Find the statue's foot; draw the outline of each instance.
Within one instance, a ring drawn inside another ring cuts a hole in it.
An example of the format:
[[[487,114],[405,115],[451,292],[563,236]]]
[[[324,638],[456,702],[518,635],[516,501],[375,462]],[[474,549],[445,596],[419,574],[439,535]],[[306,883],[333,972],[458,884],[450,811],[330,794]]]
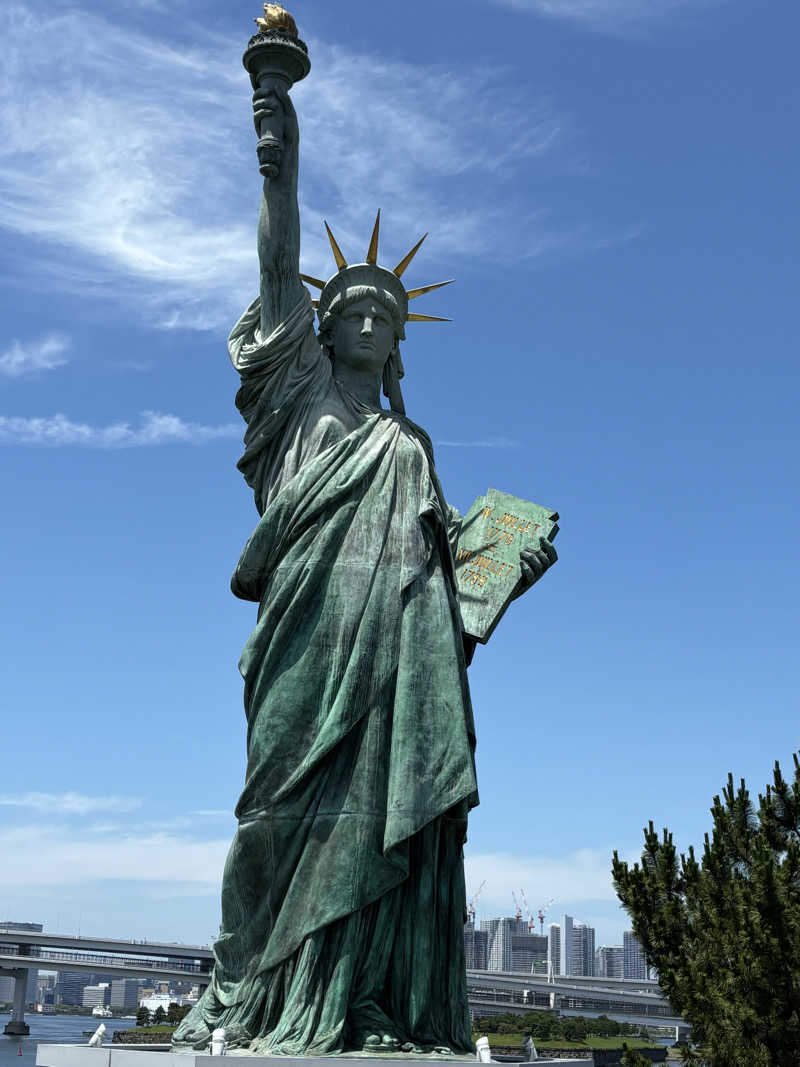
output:
[[[406,1042],[401,1047],[401,1051],[406,1053],[423,1054],[424,1052],[423,1047],[412,1042]]]
[[[372,1033],[365,1036],[362,1046],[364,1051],[381,1052],[392,1052],[399,1051],[401,1047],[401,1043],[398,1039],[387,1033],[382,1034]]]

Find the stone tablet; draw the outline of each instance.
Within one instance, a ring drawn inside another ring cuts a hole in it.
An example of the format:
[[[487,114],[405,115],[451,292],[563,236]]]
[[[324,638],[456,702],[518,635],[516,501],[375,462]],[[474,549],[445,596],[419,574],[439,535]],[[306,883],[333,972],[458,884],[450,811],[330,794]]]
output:
[[[553,541],[558,531],[558,514],[552,510],[490,488],[484,496],[477,498],[463,520],[455,555],[459,600],[465,632],[481,643],[486,643],[513,598],[521,577],[519,559],[520,551],[526,547],[537,548],[542,537]]]

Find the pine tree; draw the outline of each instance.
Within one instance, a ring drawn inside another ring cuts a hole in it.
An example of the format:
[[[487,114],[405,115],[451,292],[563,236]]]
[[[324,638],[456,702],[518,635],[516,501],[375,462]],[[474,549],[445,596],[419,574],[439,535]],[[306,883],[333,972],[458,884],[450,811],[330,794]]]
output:
[[[623,1050],[620,1061],[622,1067],[650,1067],[651,1061],[636,1050],[628,1047],[627,1043],[623,1042],[622,1047]]]
[[[150,1013],[146,1006],[143,1005],[138,1007],[136,1018],[136,1026],[148,1026],[150,1022]]]
[[[706,834],[702,858],[698,863],[693,848],[679,858],[667,828],[659,839],[651,821],[644,833],[645,842],[641,862],[630,867],[614,853],[613,874],[615,887],[649,962],[657,968],[662,989],[674,1008],[692,1025],[694,1040],[706,1049],[706,1058],[716,1067],[795,1067],[800,1061],[800,760],[794,755],[794,782],[788,786],[776,762],[772,784],[760,798],[756,812],[743,779],[736,790],[731,774],[721,796],[713,797],[711,834]]]
[[[157,1025],[163,1025],[167,1018],[167,1015],[162,1005],[159,1004],[156,1008],[153,1014],[153,1022]]]

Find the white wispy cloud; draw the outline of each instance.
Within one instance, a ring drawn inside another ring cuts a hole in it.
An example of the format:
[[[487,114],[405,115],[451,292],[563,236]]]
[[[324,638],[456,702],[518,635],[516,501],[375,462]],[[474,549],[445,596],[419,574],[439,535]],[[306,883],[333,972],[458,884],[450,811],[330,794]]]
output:
[[[93,883],[134,882],[139,886],[131,896],[131,929],[143,895],[178,895],[218,897],[224,865],[230,845],[230,834],[205,836],[195,830],[127,828],[119,824],[78,829],[72,824],[51,819],[46,822],[0,828],[0,855],[15,855],[15,864],[4,866],[0,883],[5,891],[23,890],[41,894],[72,886],[85,889]],[[562,856],[502,852],[466,854],[468,896],[485,880],[486,884],[478,905],[478,913],[487,917],[509,915],[513,911],[512,890],[518,897],[522,887],[534,909],[556,897],[546,921],[556,921],[563,911],[598,928],[598,943],[617,943],[628,922],[617,901],[610,878],[611,850],[585,849]],[[623,858],[639,858],[634,849]]]
[[[517,894],[523,888],[531,904],[538,907],[543,901],[555,898],[556,908],[590,906],[611,904],[616,911],[617,899],[611,878],[611,862],[613,847],[606,849],[583,849],[561,856],[501,852],[465,853],[465,869],[468,891],[474,893],[482,882],[487,883],[481,895],[481,908],[489,914],[505,915],[509,913],[513,893]],[[619,850],[622,859],[638,859],[641,850]]]
[[[69,338],[61,334],[50,333],[37,340],[24,343],[15,339],[0,357],[0,375],[12,378],[18,378],[62,366],[68,362],[65,354],[70,346]]]
[[[69,826],[52,823],[45,826],[31,825],[0,829],[0,854],[15,856],[15,864],[5,864],[2,873],[2,887],[47,887],[85,884],[99,880],[120,880],[155,883],[171,882],[196,885],[200,891],[215,894],[219,891],[223,866],[231,840],[199,840],[167,832],[83,835],[73,832]]]
[[[122,448],[145,447],[175,443],[197,445],[223,438],[242,437],[242,428],[237,424],[223,424],[216,426],[206,426],[182,420],[179,416],[154,412],[143,412],[138,427],[126,422],[118,422],[103,426],[75,422],[62,414],[40,417],[0,416],[0,445],[66,446],[75,445],[97,448]]]
[[[85,815],[100,812],[126,813],[139,808],[142,802],[137,798],[114,796],[91,796],[69,791],[58,794],[42,792],[30,792],[12,795],[0,795],[0,806],[34,810],[52,816],[63,814]]]
[[[47,34],[42,34],[40,12],[17,2],[5,13],[3,50],[4,76],[0,81],[0,226],[37,238],[46,252],[35,265],[39,272],[50,268],[51,283],[139,296],[138,311],[165,326],[217,327],[230,321],[258,287],[254,233],[259,187],[247,81],[241,69],[241,41],[213,36],[188,21],[177,46],[77,8],[49,13]],[[323,213],[334,223],[343,248],[363,251],[376,207],[384,208],[385,255],[402,255],[423,230],[430,230],[433,257],[476,256],[547,250],[573,238],[552,224],[543,205],[526,203],[521,211],[488,207],[482,194],[487,174],[499,189],[513,173],[559,151],[568,136],[568,123],[548,98],[509,98],[478,72],[448,72],[356,53],[309,39],[315,70],[293,93],[301,116],[301,196],[304,227],[304,267],[315,274],[331,270],[321,226]],[[41,121],[53,110],[52,87],[39,72],[58,68],[58,121]]]
[[[725,0],[493,0],[498,4],[527,13],[571,22],[603,33],[624,34],[640,31],[678,15],[694,15],[725,2]]]

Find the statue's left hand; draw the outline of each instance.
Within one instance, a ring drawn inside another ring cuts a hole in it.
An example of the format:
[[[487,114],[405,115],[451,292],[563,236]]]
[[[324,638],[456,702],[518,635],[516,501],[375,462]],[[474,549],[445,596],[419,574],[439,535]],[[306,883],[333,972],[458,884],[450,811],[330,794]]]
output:
[[[520,596],[539,580],[546,571],[557,561],[558,557],[556,550],[552,543],[543,537],[538,548],[527,547],[521,550],[520,555],[521,582],[515,595]]]

